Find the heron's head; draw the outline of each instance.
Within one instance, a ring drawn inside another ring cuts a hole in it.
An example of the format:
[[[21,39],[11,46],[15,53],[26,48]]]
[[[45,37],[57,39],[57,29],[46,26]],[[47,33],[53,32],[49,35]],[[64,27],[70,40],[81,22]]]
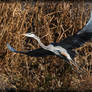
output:
[[[25,34],[21,34],[28,37],[35,37],[35,34],[31,33],[27,33]]]

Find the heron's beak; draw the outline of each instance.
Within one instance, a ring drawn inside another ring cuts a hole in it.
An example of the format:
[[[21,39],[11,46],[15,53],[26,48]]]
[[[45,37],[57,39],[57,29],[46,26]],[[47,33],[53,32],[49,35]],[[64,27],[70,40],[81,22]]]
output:
[[[21,34],[24,36],[26,36],[26,34]]]
[[[25,34],[21,34],[24,36],[30,37],[31,36],[27,33]]]

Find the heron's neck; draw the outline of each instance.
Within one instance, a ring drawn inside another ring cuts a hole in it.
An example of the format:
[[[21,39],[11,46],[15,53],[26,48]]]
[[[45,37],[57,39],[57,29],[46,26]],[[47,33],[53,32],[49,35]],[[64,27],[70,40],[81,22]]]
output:
[[[41,42],[39,37],[35,36],[34,39],[36,39],[41,47],[44,49],[48,49],[48,46],[46,46]]]

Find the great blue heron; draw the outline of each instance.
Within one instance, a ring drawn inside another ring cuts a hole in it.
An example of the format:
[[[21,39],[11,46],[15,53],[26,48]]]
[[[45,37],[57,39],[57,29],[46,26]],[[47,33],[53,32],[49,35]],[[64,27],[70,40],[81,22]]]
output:
[[[39,45],[40,43],[41,48],[36,49],[31,51],[18,51],[16,50],[8,44],[7,45],[8,49],[12,51],[13,52],[18,53],[22,53],[30,56],[41,57],[51,55],[56,55],[62,57],[60,58],[65,58],[70,65],[72,65],[76,66],[77,69],[79,69],[78,64],[77,66],[76,62],[73,61],[75,60],[73,60],[76,54],[75,51],[71,50],[77,48],[84,44],[84,43],[92,38],[92,13],[91,11],[91,16],[87,24],[86,24],[82,30],[71,36],[66,38],[65,39],[60,41],[59,43],[52,43],[47,46],[46,46],[41,42],[39,37],[38,37],[34,34],[33,33],[29,33],[23,34],[24,36],[31,37],[38,41]]]

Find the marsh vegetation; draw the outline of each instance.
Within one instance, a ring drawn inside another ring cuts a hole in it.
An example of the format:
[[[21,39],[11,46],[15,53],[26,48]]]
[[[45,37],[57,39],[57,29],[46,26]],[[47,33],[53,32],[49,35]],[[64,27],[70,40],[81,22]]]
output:
[[[46,45],[47,45],[52,42],[59,42],[60,40],[65,38],[76,33],[76,32],[81,30],[81,28],[85,25],[88,20],[90,16],[90,11],[92,10],[92,6],[90,3],[82,1],[80,2],[75,1],[75,2],[66,1],[48,2],[43,2],[37,1],[39,2],[8,2],[1,2],[0,5],[0,85],[1,89],[7,88],[13,88],[30,90],[35,89],[45,90],[52,89],[79,89],[83,90],[88,89],[92,90],[92,41],[87,42],[86,44],[76,50],[77,54],[76,58],[80,67],[81,67],[87,71],[87,75],[75,73],[68,64],[65,63],[64,60],[56,56],[40,57],[39,58],[31,57],[25,55],[19,54],[14,53],[8,50],[6,44],[9,43],[15,48],[18,50],[32,50],[40,47],[38,43],[33,39],[28,38],[21,35],[22,34],[28,32],[32,32],[41,38],[41,41]]]

